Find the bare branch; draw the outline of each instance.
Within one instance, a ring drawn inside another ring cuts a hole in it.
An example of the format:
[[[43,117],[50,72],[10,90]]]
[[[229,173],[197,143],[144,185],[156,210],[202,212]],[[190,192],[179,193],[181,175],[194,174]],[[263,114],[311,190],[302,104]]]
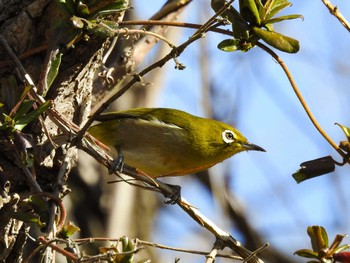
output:
[[[350,24],[346,19],[340,12],[336,6],[332,5],[332,3],[328,0],[321,0],[328,9],[331,14],[336,17],[345,28],[350,32]]]

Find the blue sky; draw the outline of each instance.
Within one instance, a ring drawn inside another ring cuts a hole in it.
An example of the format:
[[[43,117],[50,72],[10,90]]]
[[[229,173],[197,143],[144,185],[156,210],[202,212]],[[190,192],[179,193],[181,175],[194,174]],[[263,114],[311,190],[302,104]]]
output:
[[[214,83],[214,95],[211,103],[214,113],[223,121],[233,124],[252,142],[266,148],[266,153],[254,152],[242,153],[235,156],[214,168],[214,182],[220,185],[223,173],[231,173],[230,188],[248,214],[250,221],[263,236],[268,243],[290,255],[297,249],[311,247],[305,229],[310,225],[323,225],[327,230],[331,239],[337,234],[350,234],[349,205],[349,166],[338,167],[334,173],[296,184],[291,176],[299,167],[299,163],[328,155],[339,161],[339,156],[315,129],[305,114],[280,66],[267,54],[257,47],[246,53],[225,53],[218,50],[215,45],[226,37],[208,32],[206,39],[209,56],[209,80]],[[349,33],[328,11],[321,1],[294,1],[293,6],[285,10],[284,14],[298,13],[304,16],[304,20],[294,20],[280,23],[275,27],[276,31],[300,40],[301,51],[293,55],[276,51],[286,63],[305,99],[320,124],[336,142],[346,139],[340,129],[334,125],[335,121],[350,127],[349,109],[350,87],[350,40]],[[200,45],[196,43],[187,49],[178,59],[187,66],[184,71],[175,70],[173,62],[169,62],[161,71],[166,74],[159,97],[154,105],[181,109],[197,115],[205,116],[203,108],[203,91],[201,87],[200,58],[204,53]],[[184,247],[200,237],[208,237],[209,243],[203,244],[203,248],[209,249],[213,241],[209,234],[197,226],[176,207],[172,206],[164,208],[157,222],[160,226],[154,236],[155,241],[170,245]],[[183,196],[210,218],[233,235],[238,237],[234,229],[228,228],[230,224],[224,221],[222,212],[208,194],[190,176],[181,178],[171,178],[170,182],[182,185]],[[209,1],[194,1],[179,21],[198,23],[212,14],[209,8]],[[142,7],[142,14],[138,8],[142,1],[136,1],[134,10],[141,19],[146,19],[160,7],[163,1],[151,1],[155,4]],[[346,17],[350,19],[350,6],[347,1],[332,1]],[[191,30],[179,30],[176,43],[180,44],[190,36]],[[294,256],[296,261],[301,262],[301,258]],[[201,245],[196,241],[194,249]],[[165,233],[165,229],[174,229]]]

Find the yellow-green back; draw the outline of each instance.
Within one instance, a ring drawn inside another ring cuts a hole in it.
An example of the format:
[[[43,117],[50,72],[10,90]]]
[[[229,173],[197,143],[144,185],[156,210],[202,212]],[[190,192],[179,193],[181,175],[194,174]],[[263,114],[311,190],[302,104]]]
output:
[[[212,166],[239,152],[246,150],[262,150],[262,148],[248,143],[245,137],[230,125],[217,121],[194,116],[180,110],[161,108],[139,108],[125,111],[102,114],[98,119],[101,123],[91,127],[88,132],[108,146],[118,149],[125,157],[125,163],[141,170],[152,177],[179,175],[183,175],[203,170]]]

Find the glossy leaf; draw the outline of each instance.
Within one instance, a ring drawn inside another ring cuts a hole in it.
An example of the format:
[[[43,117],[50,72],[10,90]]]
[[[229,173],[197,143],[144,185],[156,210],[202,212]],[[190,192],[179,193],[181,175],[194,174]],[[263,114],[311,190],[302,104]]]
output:
[[[265,30],[262,29],[257,27],[253,27],[253,29],[252,29],[254,33],[268,44],[284,52],[291,53],[295,53],[299,51],[299,42],[296,40],[292,38],[283,35],[279,33]]]
[[[269,19],[262,21],[263,26],[264,25],[267,24],[271,24],[287,20],[291,20],[300,18],[303,19],[303,16],[302,15],[292,14],[293,15],[289,15],[277,17],[275,18]]]
[[[313,251],[308,249],[300,249],[293,253],[295,254],[302,257],[309,258],[317,258],[318,256],[318,252]]]
[[[289,6],[291,6],[291,4],[289,1],[285,0],[267,0],[265,4],[264,3],[264,7],[262,10],[260,15],[262,20],[268,19],[272,17],[283,9]]]
[[[329,243],[328,236],[326,230],[321,226],[310,226],[307,228],[307,232],[311,240],[311,242],[313,250],[318,252],[319,251],[323,249],[328,247]]]
[[[259,10],[256,2],[254,1],[256,0],[239,0],[239,7],[241,16],[247,21],[253,25],[260,25],[261,20]]]
[[[106,0],[102,1],[95,1],[95,5],[89,5],[90,13],[91,11],[91,17],[95,18],[98,17],[103,17],[110,14],[120,12],[125,10],[128,8],[129,2],[128,0]]]
[[[218,44],[218,48],[223,51],[228,52],[233,52],[239,50],[239,45],[238,47],[239,41],[240,40],[234,39],[225,39]]]
[[[230,22],[231,22],[232,27],[232,31],[235,38],[244,39],[248,38],[249,34],[249,28],[247,22],[243,19],[238,11],[232,6],[229,6],[221,16],[225,19],[226,19]],[[225,3],[225,0],[212,0],[211,2],[211,6],[215,12],[217,12],[222,8]]]

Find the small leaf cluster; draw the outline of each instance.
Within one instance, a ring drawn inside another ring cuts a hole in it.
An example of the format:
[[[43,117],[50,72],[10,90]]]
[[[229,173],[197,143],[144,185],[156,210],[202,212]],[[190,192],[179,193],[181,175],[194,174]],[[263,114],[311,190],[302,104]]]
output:
[[[341,262],[345,263],[346,262],[350,262],[350,257],[349,252],[342,252],[350,247],[350,245],[346,244],[344,245],[340,245],[343,239],[347,235],[337,235],[331,244],[329,244],[328,234],[325,229],[321,226],[310,226],[306,229],[311,241],[312,250],[308,249],[302,249],[295,252],[295,254],[301,257],[315,259],[307,262],[310,263],[320,263],[318,262],[324,263]]]
[[[228,39],[224,40],[218,44],[218,48],[223,51],[230,52],[239,50],[242,51],[247,51],[256,45],[257,41],[261,39],[268,44],[281,51],[291,53],[295,53],[299,51],[299,42],[291,37],[285,36],[274,31],[273,24],[279,22],[298,18],[302,18],[302,16],[297,14],[275,17],[275,15],[285,8],[292,4],[286,0],[239,0],[239,11],[237,11],[233,5],[229,6],[222,15],[223,18],[231,23],[232,27],[233,39]],[[217,12],[225,5],[226,1],[224,0],[212,0],[211,5],[215,12]]]
[[[132,240],[125,236],[124,236],[120,238],[120,242],[118,242],[108,247],[101,247],[100,249],[100,253],[107,254],[109,255],[109,262],[116,263],[129,263],[133,262],[133,256],[136,251],[136,247],[137,248],[135,244]]]
[[[115,21],[103,20],[108,16],[114,16],[119,13],[126,10],[128,7],[128,0],[107,0],[103,1],[91,0],[59,0],[58,4],[62,13],[61,17],[69,21],[56,21],[56,25],[61,25],[62,28],[67,28],[67,24],[69,25],[71,33],[70,39],[66,45],[68,48],[73,46],[76,41],[82,37],[85,39],[89,39],[89,35],[99,36],[105,38],[115,36],[111,29],[116,29],[118,25]]]

